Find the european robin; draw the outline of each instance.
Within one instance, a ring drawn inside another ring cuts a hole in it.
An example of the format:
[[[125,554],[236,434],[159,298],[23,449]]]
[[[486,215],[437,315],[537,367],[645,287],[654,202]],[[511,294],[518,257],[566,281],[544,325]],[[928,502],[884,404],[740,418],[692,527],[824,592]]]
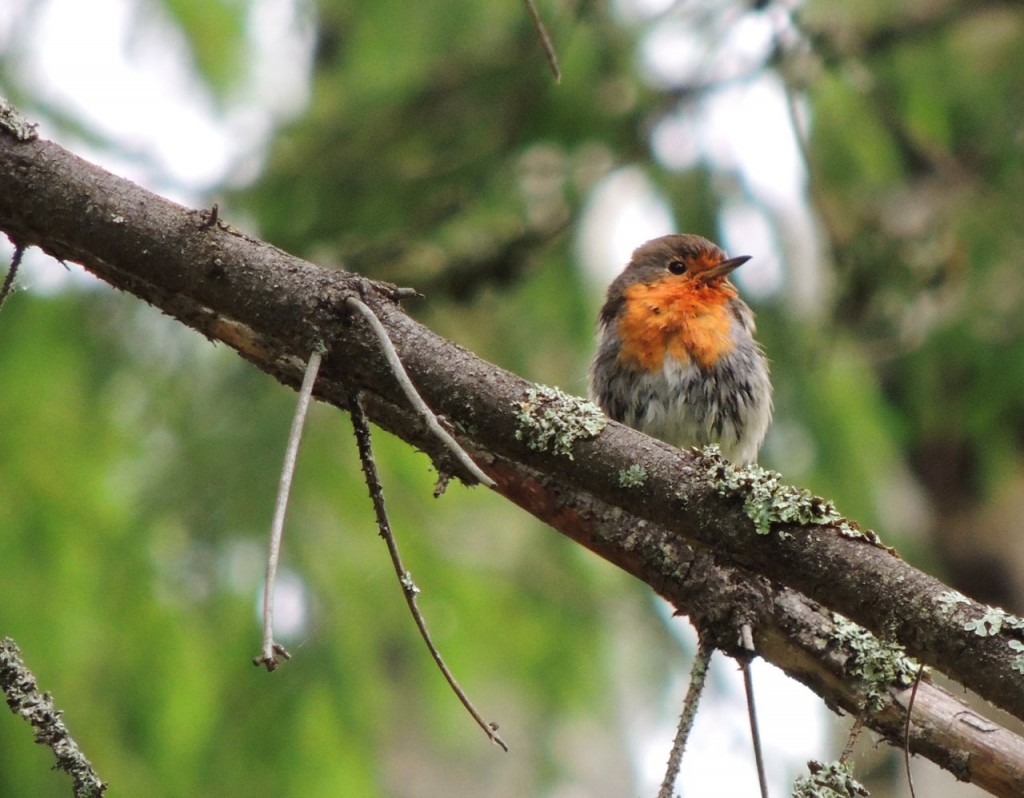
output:
[[[754,462],[772,416],[772,391],[766,357],[754,337],[754,315],[728,278],[732,271],[749,260],[749,256],[729,258],[724,251],[707,239],[694,235],[669,235],[649,241],[636,249],[624,271],[611,283],[599,315],[599,347],[591,367],[591,396],[609,417],[681,448],[717,443],[726,457],[739,465]]]

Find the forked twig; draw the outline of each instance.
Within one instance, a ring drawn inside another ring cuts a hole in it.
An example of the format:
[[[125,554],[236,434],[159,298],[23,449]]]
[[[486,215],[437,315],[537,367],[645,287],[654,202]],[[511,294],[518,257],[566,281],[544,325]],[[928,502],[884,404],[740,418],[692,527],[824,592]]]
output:
[[[8,272],[0,289],[0,307],[1,309],[7,297],[11,294],[18,271],[24,254],[25,248],[21,246],[16,246],[12,258]]]
[[[482,484],[491,488],[495,487],[495,482],[480,469],[452,436],[439,423],[436,416],[423,400],[412,383],[383,325],[373,310],[355,296],[349,296],[346,300],[346,305],[350,308],[356,310],[366,319],[377,336],[388,364],[409,402],[424,420],[428,427],[449,449],[469,473]]]
[[[310,356],[299,393],[297,406],[289,434],[272,523],[262,605],[263,633],[261,654],[252,660],[255,666],[264,665],[269,672],[277,668],[279,656],[290,660],[290,654],[284,647],[274,641],[273,628],[274,591],[285,517],[302,433],[313,390],[322,359],[321,351],[314,351]]]
[[[108,787],[99,777],[88,759],[71,736],[61,716],[61,711],[54,706],[52,698],[48,693],[40,693],[35,675],[25,666],[16,643],[8,637],[0,640],[0,687],[12,712],[30,723],[35,729],[34,741],[51,748],[57,760],[55,767],[68,773],[73,778],[73,795],[77,798],[100,798]]]
[[[536,34],[541,45],[556,82],[560,82],[561,75],[556,52],[542,20],[533,0],[523,0],[534,27]]]
[[[702,639],[698,644],[697,652],[691,669],[689,685],[687,691],[663,781],[658,794],[658,798],[673,798],[673,788],[680,772],[683,755],[703,691],[710,662],[714,649]]]
[[[475,708],[452,674],[432,640],[416,599],[419,589],[415,584],[410,573],[403,565],[384,502],[382,487],[374,460],[370,430],[357,393],[353,391],[349,398],[349,408],[361,464],[375,513],[380,535],[386,543],[391,560],[413,619],[432,657],[451,688],[470,715],[493,742],[507,752],[508,746],[497,733],[497,725],[486,721]]]

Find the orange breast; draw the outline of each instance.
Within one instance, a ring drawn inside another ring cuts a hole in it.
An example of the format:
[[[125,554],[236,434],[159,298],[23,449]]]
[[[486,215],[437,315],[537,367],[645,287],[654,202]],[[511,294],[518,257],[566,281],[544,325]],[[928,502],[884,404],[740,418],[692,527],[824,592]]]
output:
[[[620,361],[651,371],[661,370],[666,353],[683,363],[695,362],[705,369],[711,368],[721,357],[729,353],[735,346],[731,333],[731,315],[728,305],[729,300],[736,296],[735,288],[725,281],[716,286],[699,285],[688,279],[667,277],[653,284],[634,284],[625,290],[625,304],[616,324],[622,343]]]

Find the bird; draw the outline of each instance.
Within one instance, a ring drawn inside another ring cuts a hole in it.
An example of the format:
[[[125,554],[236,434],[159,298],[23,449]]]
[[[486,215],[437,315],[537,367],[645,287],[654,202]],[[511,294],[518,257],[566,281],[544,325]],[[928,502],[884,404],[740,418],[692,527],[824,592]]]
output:
[[[590,397],[612,419],[683,449],[718,444],[723,455],[738,466],[754,463],[771,421],[773,406],[768,360],[754,337],[756,329],[753,312],[741,298],[728,276],[751,257],[730,257],[712,241],[694,234],[674,234],[653,239],[636,248],[627,266],[610,285],[598,316],[598,347],[590,368]]]

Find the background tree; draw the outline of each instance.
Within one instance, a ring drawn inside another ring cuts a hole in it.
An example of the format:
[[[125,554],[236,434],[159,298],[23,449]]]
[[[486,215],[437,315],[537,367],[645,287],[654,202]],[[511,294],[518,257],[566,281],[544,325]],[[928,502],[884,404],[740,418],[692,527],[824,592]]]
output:
[[[225,214],[251,214],[259,233],[294,253],[425,289],[429,300],[412,308],[428,325],[516,372],[581,393],[600,281],[578,263],[588,201],[636,167],[676,211],[680,226],[785,266],[758,303],[762,335],[773,360],[779,418],[764,460],[885,531],[886,539],[976,597],[1020,610],[1019,548],[1011,545],[1020,497],[1020,279],[1011,256],[1020,237],[1021,11],[1004,4],[923,3],[904,8],[720,4],[702,12],[683,6],[643,19],[594,5],[542,7],[558,44],[565,79],[552,85],[521,7],[465,1],[437,10],[386,2],[363,8],[322,1],[308,22],[313,35],[308,108],[276,133],[257,182],[230,190]],[[425,461],[397,441],[378,444],[395,516],[441,642],[479,702],[491,707],[518,756],[497,757],[473,735],[419,650],[372,527],[345,421],[322,411],[304,449],[287,553],[303,617],[292,645],[299,657],[273,678],[241,668],[258,637],[251,609],[291,396],[251,369],[124,298],[77,289],[48,296],[30,286],[6,305],[0,324],[5,600],[0,615],[54,693],[76,697],[67,714],[89,725],[79,740],[127,794],[244,793],[252,783],[287,794],[621,794],[636,791],[637,761],[658,738],[650,727],[631,733],[629,717],[640,705],[674,711],[679,657],[675,630],[646,607],[647,593],[482,492],[457,491],[425,508],[433,478]],[[750,126],[764,124],[754,88],[767,81],[802,121],[818,235],[807,236],[800,211],[778,202],[715,146],[726,134],[705,126],[724,96]],[[237,107],[255,11],[228,4],[167,4],[161,30],[182,35],[216,104]],[[8,12],[1,88],[69,140],[125,153],[70,109],[48,106],[20,66],[40,12],[29,5]],[[67,788],[12,723],[0,725],[3,751],[25,751],[0,776],[12,794],[54,794]],[[642,71],[635,67],[667,32],[701,44],[693,64]],[[651,694],[637,697],[619,675],[625,667],[650,669]],[[756,57],[742,58],[742,31],[769,31]]]

